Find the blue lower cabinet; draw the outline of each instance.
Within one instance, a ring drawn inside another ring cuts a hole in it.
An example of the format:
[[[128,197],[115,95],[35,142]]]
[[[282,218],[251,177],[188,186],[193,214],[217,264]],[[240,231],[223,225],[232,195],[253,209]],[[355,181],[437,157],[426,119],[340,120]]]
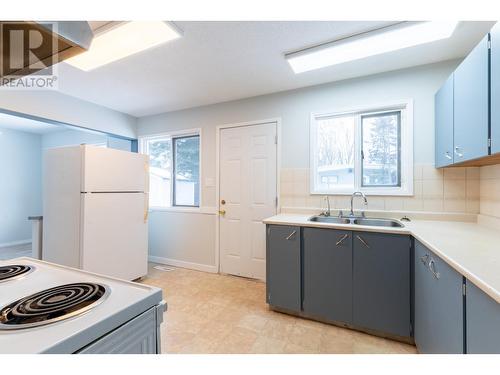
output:
[[[447,353],[452,354],[464,354],[464,312],[463,277],[418,241],[415,241],[414,279],[415,297],[414,330],[414,337],[417,348],[420,353],[429,354]]]
[[[476,354],[500,354],[500,304],[487,295],[473,284],[467,280],[466,297],[466,309],[467,353]]]
[[[352,324],[352,235],[350,231],[314,228],[303,228],[303,310],[309,316],[331,321]]]
[[[296,312],[301,311],[301,232],[300,227],[275,225],[267,225],[266,258],[266,268],[267,266],[266,275],[267,302],[272,306]]]
[[[403,337],[411,337],[411,321],[410,256],[411,242],[409,236],[404,235],[369,232],[357,232],[352,232],[353,240],[353,324],[358,327]]]

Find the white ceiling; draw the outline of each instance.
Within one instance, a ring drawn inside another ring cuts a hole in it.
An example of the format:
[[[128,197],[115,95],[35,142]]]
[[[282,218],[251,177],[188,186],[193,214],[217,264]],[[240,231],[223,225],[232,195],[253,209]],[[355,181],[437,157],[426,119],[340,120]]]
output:
[[[61,131],[63,128],[60,126],[39,121],[16,116],[11,115],[3,113],[0,113],[0,128],[6,128],[14,130],[33,133],[40,134],[44,134],[57,131]]]
[[[232,100],[372,74],[461,57],[465,56],[489,30],[494,22],[460,22],[452,38],[322,69],[295,75],[284,58],[284,53],[293,51],[382,26],[393,22],[338,21],[234,22],[176,22],[185,35],[179,39],[88,72],[81,71],[64,63],[59,64],[59,88],[63,93],[96,103],[137,117]],[[92,22],[92,27],[102,26],[106,21]]]

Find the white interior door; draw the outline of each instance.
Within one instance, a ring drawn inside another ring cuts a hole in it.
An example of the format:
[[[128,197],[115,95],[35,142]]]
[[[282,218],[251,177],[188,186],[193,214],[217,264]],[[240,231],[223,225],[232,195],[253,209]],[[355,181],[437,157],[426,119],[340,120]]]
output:
[[[220,133],[220,152],[219,169],[220,173],[219,196],[219,210],[226,213],[219,215],[219,238],[220,266],[221,272],[236,275],[265,280],[265,272],[266,249],[265,240],[265,226],[261,220],[276,214],[277,196],[277,164],[276,123],[267,123],[262,124],[222,129]]]

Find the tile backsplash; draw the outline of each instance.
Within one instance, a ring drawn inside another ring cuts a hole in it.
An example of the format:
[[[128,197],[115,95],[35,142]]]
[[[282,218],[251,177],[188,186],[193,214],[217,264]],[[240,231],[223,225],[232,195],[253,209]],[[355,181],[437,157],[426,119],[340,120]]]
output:
[[[494,165],[490,166],[485,166],[480,168],[480,213],[486,215],[492,216],[500,218],[500,165]]]
[[[480,210],[480,174],[483,179],[483,168],[473,167],[450,168],[446,169],[437,169],[431,164],[415,164],[414,169],[414,195],[410,197],[390,196],[368,196],[368,210],[411,211],[469,213],[477,214]],[[280,189],[281,206],[285,208],[302,208],[323,209],[325,205],[323,195],[310,195],[309,174],[309,168],[283,168],[281,172]],[[350,205],[350,196],[344,195],[330,195],[330,201],[332,209],[347,209]],[[497,191],[500,186],[500,168],[496,174]],[[355,199],[355,208],[360,209],[363,205],[360,199]],[[497,208],[500,204],[500,200],[496,200]]]

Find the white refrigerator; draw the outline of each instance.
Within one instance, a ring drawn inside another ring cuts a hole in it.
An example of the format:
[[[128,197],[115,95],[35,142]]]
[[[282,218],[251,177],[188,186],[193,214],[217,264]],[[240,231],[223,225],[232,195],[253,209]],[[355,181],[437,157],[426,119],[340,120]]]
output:
[[[148,196],[149,186],[148,159],[146,155],[87,145],[49,149],[44,153],[43,187],[43,246],[42,259],[47,261],[127,280],[134,280],[147,274],[148,250]]]

